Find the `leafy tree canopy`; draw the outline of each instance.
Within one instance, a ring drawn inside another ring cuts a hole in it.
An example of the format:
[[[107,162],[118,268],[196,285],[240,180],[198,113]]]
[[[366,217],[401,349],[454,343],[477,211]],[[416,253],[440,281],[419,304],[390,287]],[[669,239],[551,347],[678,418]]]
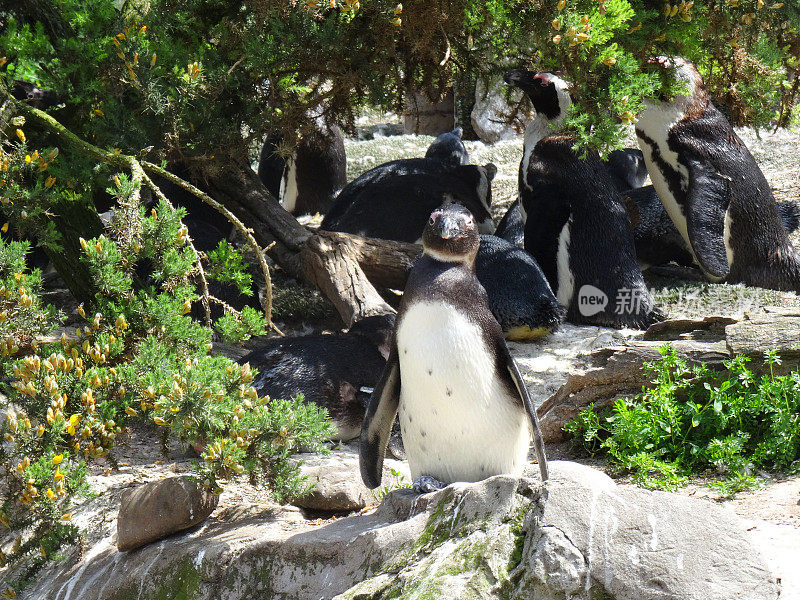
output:
[[[782,125],[788,124],[797,95],[797,78],[791,81],[800,57],[800,4],[795,0],[724,0],[673,4],[650,0],[406,0],[271,0],[170,0],[52,0],[35,3],[24,2],[1,13],[0,54],[6,56],[5,74],[64,93],[68,106],[58,116],[69,128],[95,144],[135,155],[152,146],[147,159],[185,160],[205,168],[224,167],[224,159],[247,157],[266,132],[282,132],[291,138],[317,114],[347,127],[353,125],[355,109],[364,103],[399,108],[405,91],[422,90],[433,98],[467,73],[491,74],[524,64],[535,69],[561,71],[573,84],[572,96],[576,106],[569,123],[585,142],[599,147],[619,143],[621,123],[632,122],[644,96],[670,88],[647,64],[650,56],[682,55],[698,63],[715,98],[728,105],[735,121],[763,125],[776,117],[775,106],[781,106]]]

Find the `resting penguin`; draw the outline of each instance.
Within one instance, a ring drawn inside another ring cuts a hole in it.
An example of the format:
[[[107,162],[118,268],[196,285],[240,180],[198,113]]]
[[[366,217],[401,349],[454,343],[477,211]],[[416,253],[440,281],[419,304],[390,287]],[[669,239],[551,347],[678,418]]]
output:
[[[554,295],[540,267],[529,253],[505,240],[493,235],[480,235],[480,244],[475,263],[476,276],[487,292],[490,309],[504,332],[506,339],[514,341],[530,340],[542,337],[555,330],[563,318],[564,312]]]
[[[617,189],[622,192],[643,186],[647,178],[648,174],[642,151],[634,148],[624,148],[626,149],[612,151],[604,161],[614,184]]]
[[[484,166],[472,165],[462,165],[441,173],[393,174],[363,187],[348,209],[336,219],[324,219],[321,228],[325,230],[345,232],[363,236],[413,243],[419,241],[430,212],[447,200],[460,203],[471,211],[475,218],[482,233],[494,233],[494,225],[490,214],[491,196],[491,183],[496,173],[496,166],[490,163]]]
[[[346,158],[343,137],[340,129],[336,125],[315,130],[303,136],[289,158],[284,160],[276,151],[282,139],[278,137],[270,137],[262,148],[258,172],[259,177],[274,196],[279,199],[286,210],[295,215],[321,213],[326,213],[337,195],[346,183]]]
[[[447,167],[454,168],[460,165],[464,165],[469,164],[469,155],[462,141],[463,133],[462,127],[456,127],[454,130],[440,135],[432,142],[425,154],[425,159],[433,159],[439,161]]]
[[[573,150],[573,139],[565,136],[550,135],[539,141],[530,152],[526,146],[527,162],[524,185],[535,192],[528,195],[525,247],[540,265],[560,303],[567,308],[567,320],[572,322],[617,327],[645,328],[663,317],[650,295],[636,261],[630,222],[620,194],[614,186],[606,167],[594,151],[581,160]],[[569,108],[570,100],[566,83],[554,74],[515,71],[506,76],[506,80],[518,85],[529,95],[537,112],[544,111],[550,121],[557,121]],[[526,200],[521,186],[521,200]]]
[[[371,397],[360,438],[360,463],[363,482],[370,489],[380,486],[384,454],[394,416],[399,413],[402,435],[415,489],[426,492],[456,481],[473,482],[504,473],[519,475],[526,464],[532,429],[542,480],[549,476],[535,409],[498,324],[489,310],[486,292],[475,277],[474,262],[479,243],[475,219],[465,208],[452,203],[435,210],[427,221],[423,237],[423,254],[411,269],[396,321],[394,335],[386,368]]]
[[[345,333],[281,338],[269,341],[239,360],[240,364],[249,363],[257,372],[253,385],[260,395],[268,395],[273,398],[290,398],[303,393],[304,399],[326,409],[337,431],[334,439],[347,441],[359,435],[369,395],[365,389],[375,385],[385,365],[394,323],[394,314],[368,317],[357,322]]]
[[[753,157],[725,118],[710,101],[700,75],[692,64],[682,58],[662,58],[657,61],[660,67],[673,71],[674,76],[687,87],[687,93],[670,99],[647,101],[636,126],[636,134],[645,158],[652,182],[664,206],[706,277],[712,281],[725,281],[781,290],[800,291],[800,257],[789,241],[768,183]]]
[[[469,156],[461,139],[462,131],[460,127],[439,136],[430,145],[424,158],[415,158],[399,159],[383,163],[367,171],[345,186],[336,198],[321,224],[322,229],[329,230],[356,201],[365,190],[372,189],[377,185],[391,181],[400,176],[419,175],[437,175],[450,172],[463,165],[469,165]]]
[[[695,263],[691,252],[667,213],[653,186],[649,185],[624,192],[622,197],[627,197],[635,203],[635,215],[632,215],[634,240],[638,262],[642,270],[654,266],[673,262],[682,266],[693,267]],[[797,229],[800,214],[798,206],[790,202],[779,202],[777,206],[781,222],[787,233],[791,233]]]

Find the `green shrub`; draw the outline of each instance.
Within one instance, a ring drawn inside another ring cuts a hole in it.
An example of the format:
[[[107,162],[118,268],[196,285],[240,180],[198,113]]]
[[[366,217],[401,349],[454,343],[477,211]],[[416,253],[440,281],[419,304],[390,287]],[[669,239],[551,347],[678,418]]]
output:
[[[164,435],[200,449],[203,460],[194,464],[199,477],[209,488],[218,489],[219,480],[247,474],[253,483],[265,486],[279,503],[287,501],[309,490],[292,455],[301,450],[322,450],[321,441],[333,434],[325,411],[296,399],[259,398],[252,384],[255,372],[224,357],[210,354],[212,330],[188,316],[193,302],[198,298],[195,280],[198,257],[189,245],[181,212],[162,202],[148,215],[136,204],[138,184],[121,175],[114,180],[119,212],[126,210],[127,219],[112,223],[109,234],[81,241],[82,259],[98,289],[90,310],[77,308],[83,321],[73,336],[44,344],[36,339],[59,324],[58,313],[42,304],[40,273],[26,271],[27,242],[7,241],[0,235],[0,365],[3,373],[1,407],[7,416],[0,424],[0,521],[19,538],[9,554],[0,554],[2,564],[26,561],[29,573],[80,534],[71,523],[70,507],[76,495],[86,490],[86,464],[103,458],[114,466],[114,444],[129,419],[145,419],[163,428]],[[243,314],[241,325],[230,336],[235,340],[264,330],[264,317],[254,311]],[[38,191],[36,186],[14,185],[17,211]],[[217,274],[234,281],[236,276],[220,267]],[[8,168],[6,177],[28,174]]]
[[[645,367],[654,375],[653,385],[631,400],[619,399],[608,409],[599,413],[590,407],[565,426],[585,450],[606,455],[612,467],[633,474],[633,480],[645,486],[672,488],[684,483],[687,477],[711,469],[726,475],[727,480],[717,484],[722,488],[733,492],[753,481],[753,469],[785,471],[796,470],[800,456],[800,373],[775,376],[772,368],[781,361],[773,351],[766,355],[769,372],[758,379],[747,367],[747,358],[740,356],[726,363],[727,371],[717,372],[702,366],[689,367],[670,347],[661,348],[662,359]]]

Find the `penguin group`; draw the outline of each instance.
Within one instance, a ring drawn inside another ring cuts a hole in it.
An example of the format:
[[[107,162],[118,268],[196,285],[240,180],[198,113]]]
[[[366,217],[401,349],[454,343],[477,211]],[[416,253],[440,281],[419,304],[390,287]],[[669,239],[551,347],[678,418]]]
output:
[[[505,82],[525,93],[536,112],[526,125],[515,200],[496,227],[491,217],[494,164],[472,165],[459,127],[436,138],[423,157],[395,160],[375,167],[349,183],[343,183],[343,152],[334,136],[327,136],[326,164],[339,170],[323,195],[309,202],[300,182],[306,149],[300,146],[271,179],[287,210],[325,213],[320,229],[421,244],[423,253],[412,268],[393,323],[363,323],[324,342],[340,348],[355,340],[370,350],[357,370],[341,365],[304,368],[302,355],[311,353],[321,361],[342,351],[310,352],[309,340],[283,344],[246,358],[264,371],[256,385],[277,394],[293,392],[278,380],[303,372],[296,389],[329,409],[341,440],[360,436],[361,476],[370,489],[380,485],[384,452],[398,420],[416,489],[424,493],[456,481],[474,481],[500,473],[521,474],[532,436],[542,478],[547,479],[547,465],[535,410],[505,340],[531,340],[551,333],[562,323],[644,329],[665,317],[645,284],[643,269],[670,262],[698,268],[707,279],[800,292],[800,258],[787,238],[800,221],[795,205],[777,203],[752,155],[709,99],[697,69],[684,59],[658,58],[653,64],[670,71],[687,86],[685,95],[648,99],[635,127],[639,147],[613,151],[604,159],[594,151],[578,152],[574,139],[559,129],[571,107],[570,84],[553,73],[515,69],[505,74]],[[262,157],[266,182],[270,152],[266,145]],[[346,352],[360,362],[357,351]]]

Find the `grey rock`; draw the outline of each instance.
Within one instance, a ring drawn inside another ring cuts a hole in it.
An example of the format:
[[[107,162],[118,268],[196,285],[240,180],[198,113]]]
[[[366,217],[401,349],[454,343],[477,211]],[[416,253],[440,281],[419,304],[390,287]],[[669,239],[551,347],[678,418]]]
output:
[[[453,92],[451,88],[444,95],[442,100],[438,102],[431,102],[424,94],[416,93],[406,97],[406,105],[404,115],[404,129],[406,134],[428,135],[437,136],[443,133],[451,131],[455,127],[454,100]]]
[[[471,115],[471,122],[474,130],[482,142],[489,143],[513,139],[524,133],[524,127],[527,117],[517,106],[509,103],[506,99],[507,86],[499,76],[489,81],[479,79],[476,86],[475,95],[475,102]],[[518,103],[522,97],[522,91],[515,89],[508,93],[514,102]]]
[[[378,504],[381,496],[380,492],[367,489],[361,481],[358,452],[348,447],[327,455],[311,454],[298,457],[302,460],[301,473],[308,477],[308,482],[315,484],[311,493],[294,501],[295,506],[314,510],[329,511],[353,511]],[[407,463],[387,459],[384,464],[383,482],[387,489],[391,489],[410,484],[411,478]]]
[[[171,534],[196,525],[208,517],[216,507],[218,502],[218,495],[208,492],[191,476],[180,476],[149,483],[130,490],[123,494],[117,523],[117,546],[120,551],[129,551],[165,537]]]
[[[454,484],[435,493],[419,496],[405,489],[389,493],[374,513],[335,520],[321,527],[299,533],[276,515],[253,515],[231,523],[210,519],[198,528],[130,553],[118,554],[106,540],[88,550],[80,562],[73,561],[39,577],[21,598],[104,600],[133,597],[141,600],[182,597],[196,600],[269,598],[275,600],[359,599],[429,597],[457,600],[495,598],[551,600],[570,598],[733,600],[777,600],[779,587],[736,516],[710,502],[619,486],[602,473],[574,463],[552,462],[552,479],[545,485],[534,479],[498,476],[473,484]]]

